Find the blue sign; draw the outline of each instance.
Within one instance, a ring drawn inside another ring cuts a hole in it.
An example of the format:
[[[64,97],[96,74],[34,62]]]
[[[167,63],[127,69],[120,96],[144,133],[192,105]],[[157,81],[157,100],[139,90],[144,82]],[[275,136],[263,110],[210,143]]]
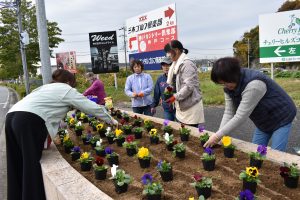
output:
[[[139,60],[143,62],[144,66],[144,70],[161,70],[161,66],[160,64],[163,59],[166,55],[166,53],[162,50],[156,50],[158,51],[145,52],[143,53],[129,54],[129,60]]]

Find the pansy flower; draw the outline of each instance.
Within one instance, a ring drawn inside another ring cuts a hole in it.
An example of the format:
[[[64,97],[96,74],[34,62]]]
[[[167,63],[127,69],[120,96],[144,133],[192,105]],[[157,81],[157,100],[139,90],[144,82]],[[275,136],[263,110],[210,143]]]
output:
[[[142,182],[144,185],[151,184],[153,180],[153,178],[151,174],[145,173],[147,174],[144,174],[142,178]]]
[[[118,137],[124,132],[120,129],[116,129],[115,132],[116,136]]]
[[[80,151],[80,147],[78,146],[76,146],[72,148],[72,152],[76,152],[79,153]]]
[[[248,189],[245,190],[240,192],[239,195],[239,200],[254,200],[255,198],[252,192]]]
[[[267,153],[267,147],[263,145],[259,145],[257,149],[257,152],[260,153],[261,156],[265,156]]]
[[[258,169],[255,167],[246,167],[246,173],[250,176],[254,177],[254,178],[258,176],[259,174]]]
[[[205,148],[204,152],[205,150],[205,154],[206,152],[208,155],[212,155],[214,153],[212,149],[208,147],[209,148]]]
[[[126,142],[130,143],[134,141],[134,136],[132,135],[130,135],[126,137]]]
[[[223,136],[222,141],[222,142],[225,147],[229,147],[227,146],[231,145],[231,137],[227,136]]]
[[[95,160],[95,162],[97,165],[98,166],[102,166],[104,163],[104,159],[99,156],[97,156]]]
[[[170,121],[166,119],[165,119],[163,123],[164,126],[167,126],[168,125]]]
[[[141,158],[142,159],[149,156],[149,152],[148,148],[142,147],[141,147],[138,152],[138,158]]]
[[[203,125],[198,125],[198,130],[200,133],[204,132],[205,128]]]
[[[113,151],[110,147],[106,147],[105,149],[105,153],[108,154],[112,154],[113,152]]]
[[[203,176],[199,174],[195,174],[193,177],[196,182],[197,182],[201,181],[202,177]]]

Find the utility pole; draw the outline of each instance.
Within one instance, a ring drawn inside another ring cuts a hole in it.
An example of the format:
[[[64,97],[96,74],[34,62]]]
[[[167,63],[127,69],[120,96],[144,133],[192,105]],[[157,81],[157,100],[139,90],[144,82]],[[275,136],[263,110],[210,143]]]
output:
[[[43,80],[43,84],[46,84],[51,82],[52,78],[51,66],[50,57],[49,44],[47,26],[46,16],[45,9],[45,4],[44,0],[36,0],[36,12],[37,22],[39,41],[40,54],[41,66],[41,72]]]
[[[124,46],[124,50],[125,60],[126,74],[127,77],[127,50],[126,39],[125,35],[126,37],[125,33],[126,35],[126,27],[125,26],[121,28],[118,30],[123,30],[123,35],[120,36],[123,36]]]
[[[250,67],[250,45],[249,38],[247,38],[248,50],[248,59],[247,57],[248,61],[248,70]]]
[[[17,12],[18,26],[19,30],[20,44],[20,49],[22,61],[24,77],[24,81],[25,85],[26,95],[28,95],[30,90],[29,89],[29,77],[27,67],[26,54],[25,50],[25,46],[22,41],[21,38],[21,34],[23,30],[22,29],[22,25],[21,8],[20,10],[21,4],[21,0],[16,0]]]

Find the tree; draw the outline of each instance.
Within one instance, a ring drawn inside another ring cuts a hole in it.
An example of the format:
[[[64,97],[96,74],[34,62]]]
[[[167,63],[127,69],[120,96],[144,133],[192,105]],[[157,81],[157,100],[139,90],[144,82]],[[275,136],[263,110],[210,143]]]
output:
[[[249,50],[250,58],[250,63],[251,63],[258,60],[259,58],[259,26],[256,26],[256,27],[252,29],[248,32],[245,32],[240,40],[235,41],[233,45],[234,50],[234,54],[240,61],[242,66],[247,66],[248,57],[248,46],[247,41],[249,37],[250,47],[250,52]],[[300,9],[300,1],[296,1],[290,2],[292,1],[286,1],[278,10],[278,12]],[[288,65],[292,65],[295,63],[285,63],[285,65],[290,66]]]
[[[20,40],[18,30],[16,10],[15,8],[5,8],[0,11],[0,75],[0,79],[15,78],[19,76],[17,75],[23,74],[22,63],[20,52]],[[28,70],[30,74],[36,74],[37,63],[40,62],[37,24],[36,17],[36,8],[32,3],[25,0],[22,0],[21,3],[22,25],[24,30],[28,32],[30,39],[30,43],[26,47],[26,54]],[[48,30],[49,42],[50,54],[52,54],[54,48],[58,47],[59,43],[65,41],[60,37],[62,32],[59,28],[57,23],[48,21],[47,24]],[[52,55],[49,56],[53,57]]]

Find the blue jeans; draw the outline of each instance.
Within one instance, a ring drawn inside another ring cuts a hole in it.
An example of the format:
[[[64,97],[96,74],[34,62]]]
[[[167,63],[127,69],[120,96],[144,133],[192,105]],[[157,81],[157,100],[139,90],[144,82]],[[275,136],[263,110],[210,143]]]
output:
[[[171,112],[167,111],[164,110],[164,119],[170,120],[171,121],[175,121],[175,112]]]
[[[148,106],[138,107],[132,107],[134,113],[142,114],[150,116],[152,116],[151,110],[151,106],[149,104]]]
[[[272,138],[272,141],[271,148],[274,149],[281,151],[285,151],[287,145],[292,123],[290,123],[286,125],[279,128],[272,133],[266,133],[257,128],[255,129],[254,134],[252,141],[254,143],[259,145],[263,145],[267,146],[270,139]]]

